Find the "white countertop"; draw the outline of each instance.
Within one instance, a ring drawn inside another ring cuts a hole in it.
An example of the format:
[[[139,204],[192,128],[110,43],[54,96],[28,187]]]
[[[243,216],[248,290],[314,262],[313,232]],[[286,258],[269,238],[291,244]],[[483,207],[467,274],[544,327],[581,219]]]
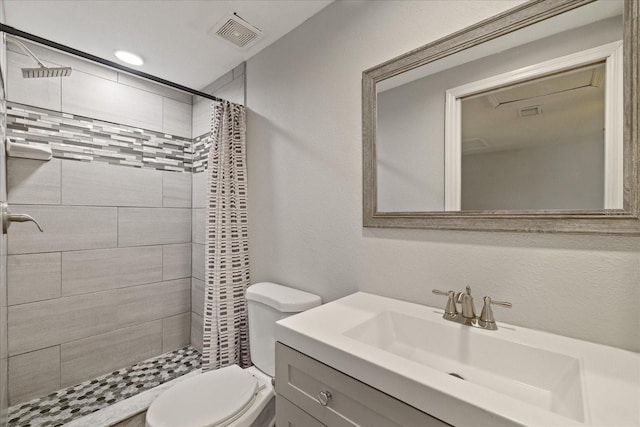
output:
[[[403,401],[450,424],[483,426],[544,425],[568,426],[577,425],[622,426],[640,426],[640,354],[498,322],[499,331],[487,331],[461,325],[442,319],[443,310],[360,292],[279,321],[275,332],[278,341]],[[450,328],[463,339],[473,334],[490,334],[491,338],[519,343],[521,347],[529,347],[568,356],[578,361],[584,405],[584,421],[580,422],[473,383],[459,380],[431,367],[383,350],[345,335],[350,331],[384,312],[393,312],[428,320],[439,327]]]

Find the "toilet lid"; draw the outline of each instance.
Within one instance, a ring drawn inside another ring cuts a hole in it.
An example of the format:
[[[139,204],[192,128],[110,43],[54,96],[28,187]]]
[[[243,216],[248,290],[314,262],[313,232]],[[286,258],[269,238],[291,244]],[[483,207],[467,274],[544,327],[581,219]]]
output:
[[[253,376],[238,366],[235,365],[197,375],[170,388],[154,400],[147,413],[147,427],[197,427],[225,425],[244,413],[253,401],[258,390],[258,380]]]

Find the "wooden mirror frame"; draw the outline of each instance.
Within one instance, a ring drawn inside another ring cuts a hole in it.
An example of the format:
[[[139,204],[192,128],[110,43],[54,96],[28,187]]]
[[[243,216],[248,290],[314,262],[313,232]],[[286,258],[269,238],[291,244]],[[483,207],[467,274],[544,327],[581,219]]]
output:
[[[624,201],[622,210],[595,210],[581,211],[552,210],[506,211],[495,210],[481,211],[391,212],[377,212],[376,149],[376,86],[378,82],[560,14],[591,3],[596,0],[533,0],[364,71],[362,76],[363,142],[363,227],[370,227],[496,231],[564,233],[619,235],[640,235],[640,178],[639,174],[640,152],[638,140],[640,113],[640,39],[640,3],[636,0],[624,0],[623,66],[624,70],[624,129],[623,134],[624,168]]]

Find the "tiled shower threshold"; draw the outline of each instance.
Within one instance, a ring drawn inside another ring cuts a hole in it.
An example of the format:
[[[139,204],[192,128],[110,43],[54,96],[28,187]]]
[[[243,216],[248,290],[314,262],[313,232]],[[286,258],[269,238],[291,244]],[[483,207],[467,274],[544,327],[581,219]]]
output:
[[[146,409],[153,399],[167,387],[161,386],[174,381],[200,368],[200,353],[191,346],[169,352],[68,388],[61,389],[46,396],[10,407],[8,427],[90,426],[109,425],[134,415]]]

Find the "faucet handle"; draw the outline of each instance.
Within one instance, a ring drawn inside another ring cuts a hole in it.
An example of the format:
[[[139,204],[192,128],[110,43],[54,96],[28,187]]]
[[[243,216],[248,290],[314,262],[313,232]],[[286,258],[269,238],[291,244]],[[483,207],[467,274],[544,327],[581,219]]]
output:
[[[512,308],[512,303],[508,302],[501,301],[497,301],[491,300],[491,304],[496,305],[498,305],[507,308]]]
[[[446,292],[441,290],[433,289],[432,292],[437,295],[447,296],[448,299],[443,317],[446,319],[450,319],[455,318],[458,314],[455,301],[455,292],[451,290]]]
[[[478,322],[480,326],[484,328],[493,330],[497,329],[497,327],[491,306],[492,305],[498,305],[507,308],[511,308],[512,306],[511,302],[498,301],[494,301],[488,296],[484,296],[484,305]]]

